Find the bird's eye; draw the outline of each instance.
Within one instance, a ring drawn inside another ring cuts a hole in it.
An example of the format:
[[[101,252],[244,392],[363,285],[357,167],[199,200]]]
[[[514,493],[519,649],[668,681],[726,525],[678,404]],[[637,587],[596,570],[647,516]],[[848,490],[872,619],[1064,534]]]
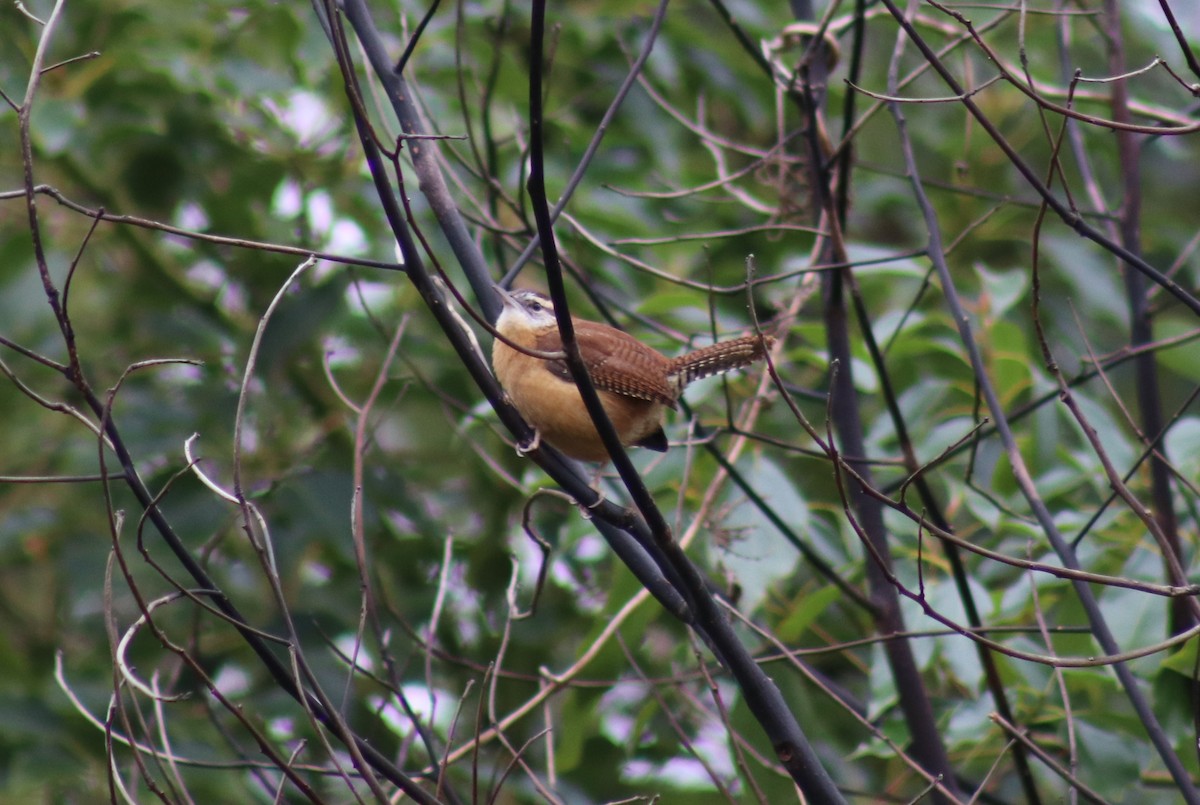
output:
[[[544,309],[541,304],[537,302],[532,302],[530,305],[530,310],[533,312],[540,312]]]

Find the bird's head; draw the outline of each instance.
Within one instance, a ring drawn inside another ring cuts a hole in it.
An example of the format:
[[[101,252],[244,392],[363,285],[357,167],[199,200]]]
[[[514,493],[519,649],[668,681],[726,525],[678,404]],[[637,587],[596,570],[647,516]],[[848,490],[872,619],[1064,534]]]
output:
[[[557,326],[553,304],[549,298],[538,292],[527,289],[520,289],[510,293],[494,285],[503,302],[503,308],[496,323],[497,330],[507,336],[510,331],[531,330],[535,332],[543,332]]]

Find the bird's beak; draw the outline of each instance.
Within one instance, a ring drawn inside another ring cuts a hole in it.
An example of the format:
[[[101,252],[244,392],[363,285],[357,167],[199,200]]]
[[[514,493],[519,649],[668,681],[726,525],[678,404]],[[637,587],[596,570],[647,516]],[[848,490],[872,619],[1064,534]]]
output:
[[[494,284],[492,287],[499,297],[505,307],[509,307],[516,306],[517,304],[509,292],[499,285]]]

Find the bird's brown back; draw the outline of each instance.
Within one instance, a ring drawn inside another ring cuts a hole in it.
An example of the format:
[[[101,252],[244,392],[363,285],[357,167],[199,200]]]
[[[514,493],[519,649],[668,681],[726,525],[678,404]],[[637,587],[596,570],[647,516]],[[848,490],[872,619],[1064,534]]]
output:
[[[582,355],[596,389],[676,407],[677,395],[669,377],[672,361],[657,351],[620,330],[601,324],[573,318],[576,337]],[[536,348],[540,351],[561,351],[563,347],[560,333],[556,330],[538,335]],[[571,376],[565,360],[546,361],[547,369],[564,380],[571,381]]]

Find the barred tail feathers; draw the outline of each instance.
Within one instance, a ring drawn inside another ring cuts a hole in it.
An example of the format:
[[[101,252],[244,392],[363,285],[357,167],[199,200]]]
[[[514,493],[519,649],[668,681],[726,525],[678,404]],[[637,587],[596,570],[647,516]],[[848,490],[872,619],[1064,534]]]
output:
[[[749,335],[714,344],[686,354],[673,359],[668,373],[680,392],[690,383],[695,380],[746,366],[762,359],[774,339],[769,336]]]

